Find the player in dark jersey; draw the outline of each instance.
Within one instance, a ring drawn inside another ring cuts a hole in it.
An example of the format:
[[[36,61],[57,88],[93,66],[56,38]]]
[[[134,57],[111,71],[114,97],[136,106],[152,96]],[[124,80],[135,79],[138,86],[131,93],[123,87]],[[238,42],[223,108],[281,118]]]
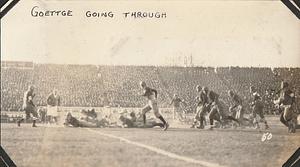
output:
[[[58,121],[58,107],[60,106],[61,100],[60,96],[58,94],[56,89],[54,89],[53,92],[50,93],[47,99],[47,119],[51,124],[53,120],[56,124]]]
[[[185,105],[187,104],[180,98],[179,98],[177,94],[174,94],[173,98],[170,104],[171,105],[173,105],[173,120],[176,120],[174,119],[179,118],[179,120],[183,120],[184,118],[182,110],[181,112],[180,103],[181,103]]]
[[[229,111],[230,111],[232,117],[239,122],[238,124],[239,126],[244,125],[245,122],[251,122],[250,120],[244,117],[244,111],[243,102],[239,95],[231,90],[229,90],[228,93],[231,102],[230,103]]]
[[[36,107],[33,102],[33,98],[35,97],[34,88],[31,84],[28,88],[28,89],[24,94],[23,103],[23,107],[22,107],[25,112],[26,116],[25,120],[27,121],[31,119],[29,118],[32,118],[32,123],[33,121],[32,127],[37,127],[36,124],[36,122],[38,115]],[[18,126],[21,126],[21,124],[24,120],[24,118],[21,119],[17,121],[17,123]]]
[[[161,120],[164,125],[163,129],[164,131],[168,129],[169,125],[165,120],[161,114],[160,115],[159,110],[157,102],[157,94],[158,94],[156,90],[151,88],[147,87],[146,83],[143,80],[141,83],[140,81],[140,86],[144,91],[145,92],[141,95],[148,99],[148,103],[142,110],[143,121],[145,126],[146,126],[146,113],[150,111],[151,110],[153,110],[155,117]]]
[[[209,91],[207,87],[202,87],[202,89],[200,85],[197,85],[196,87],[196,91],[199,92],[199,96],[197,98],[198,102],[197,103],[197,107],[196,116],[195,114],[193,125],[190,127],[193,128],[197,126],[195,125],[199,122],[198,121],[200,122],[200,126],[197,128],[204,129],[204,126],[205,116],[209,110],[208,91],[209,93]]]
[[[220,105],[219,100],[219,95],[213,91],[210,91],[208,94],[210,106],[210,110],[208,115],[210,122],[210,129],[213,129],[214,121],[214,120],[218,121],[223,127],[223,122],[221,120],[221,114],[223,115],[222,113],[224,109],[222,105]]]
[[[295,112],[297,112],[295,109],[296,106],[295,101],[295,95],[293,91],[289,88],[289,84],[286,82],[282,82],[281,85],[280,97],[276,100],[275,99],[274,103],[280,106],[281,112],[280,120],[284,125],[288,127],[288,132],[291,133],[295,133],[296,131],[297,118],[298,114]]]
[[[253,101],[250,104],[250,106],[252,110],[252,115],[254,120],[253,122],[255,126],[256,129],[260,129],[259,124],[257,120],[257,115],[259,116],[264,123],[265,125],[265,129],[269,129],[268,123],[267,122],[264,116],[264,105],[259,94],[256,92],[252,94],[253,98],[252,96]]]

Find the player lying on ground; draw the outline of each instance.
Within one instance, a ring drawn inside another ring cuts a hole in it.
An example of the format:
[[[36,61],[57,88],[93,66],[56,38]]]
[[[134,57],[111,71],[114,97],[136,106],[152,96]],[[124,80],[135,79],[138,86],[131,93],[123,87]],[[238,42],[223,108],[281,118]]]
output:
[[[164,124],[160,123],[157,123],[154,119],[148,120],[147,121],[145,125],[143,121],[143,120],[139,118],[137,118],[134,112],[131,112],[129,118],[123,115],[119,116],[121,117],[119,118],[122,123],[122,126],[126,128],[152,128],[157,126],[163,128],[164,128]]]
[[[143,80],[141,83],[140,81],[140,86],[144,91],[145,92],[141,95],[148,99],[148,103],[142,110],[142,112],[143,122],[146,127],[146,113],[150,111],[151,110],[153,110],[155,117],[161,120],[164,126],[163,129],[164,131],[168,129],[169,125],[165,120],[161,114],[160,114],[157,101],[157,94],[158,94],[156,90],[151,88],[147,87],[146,83]]]
[[[81,119],[85,119],[83,120],[90,122],[98,121],[97,118],[97,112],[96,114],[95,109],[90,109],[92,110],[82,110],[81,113],[83,116]]]
[[[72,116],[73,115],[69,112],[66,117],[64,125],[66,126],[77,127],[82,127],[95,128],[108,127],[110,124],[108,120],[104,118],[100,120],[95,119],[92,121],[87,121],[84,119],[80,120]]]

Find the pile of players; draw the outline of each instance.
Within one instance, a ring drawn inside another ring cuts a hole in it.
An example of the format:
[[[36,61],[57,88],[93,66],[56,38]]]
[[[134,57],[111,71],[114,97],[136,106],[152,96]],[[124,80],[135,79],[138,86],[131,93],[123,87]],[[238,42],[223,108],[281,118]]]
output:
[[[241,98],[240,98],[238,94],[231,90],[228,91],[228,95],[231,101],[229,109],[227,109],[225,102],[219,98],[219,94],[211,90],[206,87],[202,87],[202,89],[199,85],[195,88],[199,94],[197,98],[198,103],[197,106],[197,110],[192,127],[190,128],[195,128],[204,129],[205,121],[208,116],[210,127],[209,125],[209,129],[213,129],[215,126],[213,121],[218,121],[220,128],[225,128],[229,124],[236,127],[238,126],[241,127],[248,125],[254,126],[256,129],[260,129],[259,122],[257,116],[261,117],[261,121],[265,123],[265,129],[269,129],[268,123],[265,119],[263,110],[264,106],[261,97],[253,86],[250,87],[250,91],[252,96],[251,99],[250,107],[252,111],[252,116],[249,118],[244,117],[245,109],[244,111],[243,102]]]
[[[236,93],[231,90],[227,91],[231,101],[229,109],[228,111],[224,102],[220,99],[218,94],[214,91],[210,90],[206,87],[200,87],[199,85],[195,88],[199,94],[197,98],[198,102],[197,106],[197,110],[192,127],[190,128],[195,128],[204,129],[206,120],[205,118],[208,117],[210,126],[209,125],[209,129],[212,129],[217,126],[213,124],[215,120],[219,123],[220,127],[225,128],[228,123],[232,123],[232,125],[243,127],[247,125],[252,126],[257,129],[260,129],[259,122],[257,117],[260,116],[260,121],[264,123],[265,129],[269,129],[269,126],[265,118],[264,113],[264,104],[256,88],[252,86],[250,87],[251,99],[251,103],[249,104],[251,109],[251,113],[249,118],[244,118],[244,109],[242,100]],[[295,96],[289,87],[289,84],[286,82],[282,82],[280,92],[279,90],[280,95],[278,99],[273,102],[277,107],[281,114],[280,121],[287,127],[289,133],[295,133],[296,131],[298,111],[297,112],[295,101]]]
[[[97,114],[94,109],[91,110],[84,111],[82,109],[80,118],[75,117],[69,112],[66,117],[64,125],[70,127],[79,127],[98,128],[102,128],[109,127],[114,128],[112,127],[127,128],[149,128],[158,127],[163,128],[165,124],[161,123],[158,123],[154,118],[148,119],[146,123],[144,124],[143,120],[141,115],[136,115],[135,112],[131,112],[128,114],[127,112],[123,113],[120,114],[119,119],[118,121],[112,121],[112,119],[107,116],[102,117],[104,118],[99,119],[97,118]]]

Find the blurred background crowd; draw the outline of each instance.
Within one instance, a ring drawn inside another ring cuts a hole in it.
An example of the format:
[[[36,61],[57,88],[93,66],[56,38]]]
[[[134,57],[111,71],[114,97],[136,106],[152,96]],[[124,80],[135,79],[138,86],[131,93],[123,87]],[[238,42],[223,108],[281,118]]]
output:
[[[65,65],[43,64],[36,64],[31,68],[1,68],[1,111],[20,111],[22,106],[23,94],[31,84],[35,86],[35,90],[36,96],[34,101],[37,106],[46,106],[46,99],[53,89],[57,89],[62,101],[60,105],[70,107],[74,106],[79,107],[101,107],[105,106],[116,107],[141,107],[146,103],[146,99],[141,97],[142,91],[139,87],[139,81],[145,81],[149,87],[153,87],[158,91],[159,107],[170,107],[169,104],[174,94],[178,94],[180,98],[184,99],[192,111],[196,103],[195,98],[198,94],[195,90],[196,85],[205,86],[214,91],[220,94],[220,98],[229,103],[228,90],[232,90],[244,99],[244,104],[248,103],[250,99],[249,86],[255,86],[265,102],[267,108],[266,112],[272,112],[273,108],[272,101],[277,97],[276,93],[280,88],[280,82],[284,80],[289,82],[297,97],[299,97],[300,77],[300,68],[257,68],[223,67],[218,68],[206,67],[166,67],[144,66],[106,66],[84,65]]]

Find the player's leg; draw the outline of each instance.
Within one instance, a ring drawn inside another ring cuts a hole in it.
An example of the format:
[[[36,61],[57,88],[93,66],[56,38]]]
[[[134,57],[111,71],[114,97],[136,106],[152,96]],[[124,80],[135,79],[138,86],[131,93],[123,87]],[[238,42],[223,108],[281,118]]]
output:
[[[250,122],[250,120],[246,118],[244,118],[244,110],[243,106],[240,105],[236,107],[236,114],[235,119],[237,119],[238,120],[240,124],[238,125],[242,126],[245,125],[245,122]]]
[[[265,125],[265,129],[269,129],[270,128],[265,118],[263,111],[262,110],[259,114],[259,115],[261,119],[264,123]]]
[[[142,112],[143,122],[145,126],[146,123],[146,113],[150,111],[151,109],[150,105],[145,105],[147,106],[143,107]]]
[[[291,122],[291,133],[295,133],[296,131],[297,124],[297,120],[298,114],[294,112],[293,111],[293,115],[292,118],[290,122]]]
[[[176,118],[176,107],[173,107],[173,122]]]
[[[213,107],[212,107],[210,111],[208,116],[210,121],[210,129],[212,129],[214,124],[214,120],[216,120],[221,123],[222,126],[222,123],[220,119],[220,115],[218,114],[218,110],[216,106],[215,106]]]
[[[292,121],[292,111],[291,113],[292,109],[291,111],[291,106],[284,106],[283,117],[286,122],[287,122],[288,126],[288,132],[292,133],[290,132],[292,132],[292,127],[293,125],[291,119]]]
[[[257,111],[253,110],[252,112],[253,120],[254,127],[255,129],[259,129],[260,128],[259,123],[257,119]]]
[[[167,130],[169,126],[169,124],[168,124],[160,113],[159,110],[157,103],[153,103],[152,105],[152,109],[154,113],[154,114],[156,117],[157,118],[161,120],[164,125],[163,130]]]
[[[195,128],[197,124],[200,120],[200,116],[199,115],[200,111],[200,107],[197,107],[196,109],[196,113],[194,117],[192,126],[189,128]]]
[[[280,122],[287,127],[289,127],[289,126],[288,122],[284,119],[284,112],[282,111],[280,115]]]
[[[37,127],[36,124],[36,120],[38,119],[38,115],[36,107],[32,106],[31,115],[32,113],[32,123],[33,121],[32,127]]]
[[[25,119],[23,118],[19,118],[21,119],[17,120],[17,126],[20,127],[22,122],[24,122],[24,121],[29,119],[30,117],[30,113],[29,112],[25,110]]]
[[[240,125],[240,121],[234,118],[233,116],[229,115],[225,117],[227,118],[225,119],[233,121]]]
[[[204,124],[205,118],[206,108],[203,106],[202,106],[198,109],[200,110],[199,113],[200,123],[200,127],[198,128],[203,129],[204,128]]]
[[[284,119],[288,122],[289,131],[290,133],[294,133],[296,132],[297,118],[298,114],[294,112],[294,110],[293,106],[286,106],[284,110],[284,114],[283,115]]]

